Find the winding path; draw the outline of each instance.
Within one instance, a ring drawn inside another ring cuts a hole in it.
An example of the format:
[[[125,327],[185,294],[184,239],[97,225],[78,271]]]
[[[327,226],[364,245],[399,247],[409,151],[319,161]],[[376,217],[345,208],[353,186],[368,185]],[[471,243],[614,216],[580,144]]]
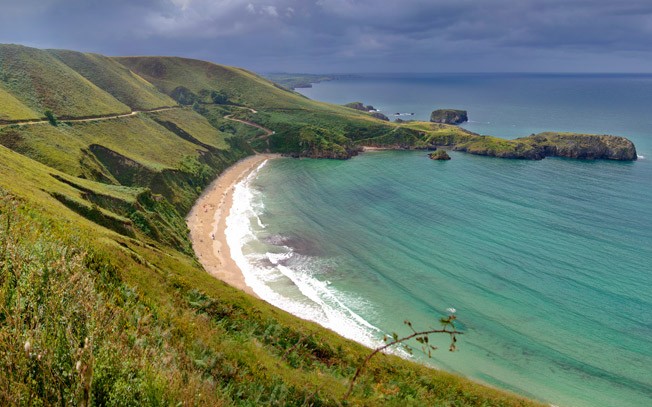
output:
[[[157,112],[175,109],[183,109],[183,106],[174,106],[172,107],[163,107],[146,110],[134,110],[130,113],[109,115],[102,116],[71,119],[60,119],[59,121],[67,123],[76,123],[111,120],[120,118],[133,117],[141,113],[148,113]],[[224,116],[224,119],[234,121],[263,130],[264,134],[255,138],[255,140],[265,139],[269,149],[269,137],[276,132],[253,122],[241,119],[233,118],[233,113]],[[21,126],[43,124],[49,123],[48,119],[42,120],[31,120],[0,123],[0,128],[8,127],[14,125]],[[257,111],[251,108],[241,107],[255,114]]]
[[[275,131],[265,127],[253,122],[241,119],[233,118],[233,113],[224,116],[224,120],[225,119],[238,122],[247,125],[257,128],[265,132],[265,134],[259,136],[254,139],[255,140],[265,139],[269,152],[269,136],[275,134]],[[244,108],[255,114],[257,111],[251,108]]]
[[[128,117],[132,117],[140,113],[149,113],[184,108],[181,106],[174,106],[172,107],[164,107],[147,110],[135,110],[129,113],[109,115],[85,118],[71,119],[60,119],[59,122],[69,122],[73,123],[86,122],[110,120],[115,119]],[[35,120],[19,121],[1,124],[0,123],[0,128],[15,125],[22,126],[26,125],[43,124],[50,122],[46,119],[44,120]]]

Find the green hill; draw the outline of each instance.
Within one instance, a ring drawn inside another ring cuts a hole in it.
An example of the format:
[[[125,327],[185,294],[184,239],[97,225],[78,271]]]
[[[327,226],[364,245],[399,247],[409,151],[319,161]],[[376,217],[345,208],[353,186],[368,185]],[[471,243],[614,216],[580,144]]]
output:
[[[25,105],[36,112],[42,117],[45,110],[52,110],[57,116],[66,117],[72,117],[95,116],[130,112],[130,108],[93,84],[46,51],[26,47],[18,45],[0,45],[0,82],[4,88]]]
[[[53,55],[98,87],[112,95],[121,102],[135,110],[147,110],[176,105],[176,102],[166,95],[160,92],[151,84],[111,58],[96,54],[92,54],[63,50],[47,50]]]
[[[243,106],[256,110],[256,114],[243,108],[234,110],[235,117],[257,123],[274,130],[275,134],[264,141],[252,142],[253,146],[261,150],[269,148],[273,151],[317,157],[349,157],[356,149],[354,140],[391,131],[392,127],[386,123],[372,118],[370,114],[334,105],[313,101],[295,92],[286,89],[243,69],[219,65],[207,62],[181,58],[151,57],[127,57],[116,59],[172,97],[183,104],[204,103],[209,116],[215,108],[211,95],[221,94],[227,97],[227,104]]]
[[[26,106],[12,95],[1,87],[0,88],[0,122],[7,121],[15,121],[22,120],[37,119],[43,115],[38,114]]]
[[[0,404],[191,405],[389,405],[523,406],[537,403],[389,355],[375,357],[359,379],[350,400],[342,401],[350,379],[369,350],[313,323],[303,321],[214,279],[203,270],[193,254],[184,218],[204,188],[229,165],[257,150],[269,149],[298,155],[348,157],[361,144],[412,148],[440,144],[456,146],[482,138],[453,126],[413,123],[402,125],[383,122],[351,109],[314,102],[244,70],[178,58],[112,58],[62,51],[43,51],[17,46],[0,45],[0,97],[4,116],[16,121],[49,108],[65,118],[54,125],[47,122],[0,124],[0,358]],[[189,106],[117,116],[133,108],[170,103],[164,93]],[[546,148],[560,141],[551,134],[531,141]]]
[[[276,86],[271,82],[243,69],[190,59],[173,57],[117,57],[116,60],[156,86],[162,91],[169,95],[179,96],[184,95],[191,101],[197,100],[205,102],[212,102],[211,91],[223,91],[230,102],[256,108],[272,108],[277,107],[290,108],[300,108],[306,105],[305,98],[298,94]]]

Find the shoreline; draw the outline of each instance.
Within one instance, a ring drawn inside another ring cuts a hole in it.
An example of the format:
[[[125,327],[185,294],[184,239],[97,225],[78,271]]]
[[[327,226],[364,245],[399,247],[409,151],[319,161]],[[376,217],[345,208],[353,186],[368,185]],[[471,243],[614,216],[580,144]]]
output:
[[[222,172],[204,191],[195,203],[186,218],[186,223],[190,232],[189,234],[193,249],[199,261],[207,272],[214,277],[255,297],[259,298],[250,286],[246,284],[243,273],[232,258],[225,234],[226,220],[233,205],[233,190],[236,184],[247,176],[266,160],[281,157],[276,154],[257,154],[245,158],[235,163]]]

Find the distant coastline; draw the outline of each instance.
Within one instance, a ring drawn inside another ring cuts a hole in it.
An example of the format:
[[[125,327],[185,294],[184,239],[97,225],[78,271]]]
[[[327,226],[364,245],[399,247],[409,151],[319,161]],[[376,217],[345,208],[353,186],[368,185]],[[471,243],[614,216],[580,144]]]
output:
[[[349,74],[314,74],[292,73],[267,73],[261,75],[270,80],[276,84],[291,90],[302,88],[312,88],[312,85],[317,83],[342,79],[348,79],[355,78],[357,75]]]

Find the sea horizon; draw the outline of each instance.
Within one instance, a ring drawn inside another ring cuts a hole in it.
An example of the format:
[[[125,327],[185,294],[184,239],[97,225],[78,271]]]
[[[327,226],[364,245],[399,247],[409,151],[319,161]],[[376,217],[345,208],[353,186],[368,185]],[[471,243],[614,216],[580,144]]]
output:
[[[290,72],[268,71],[263,71],[259,73],[263,76],[276,74],[293,75],[306,75],[344,77],[364,77],[385,76],[393,78],[403,76],[413,76],[420,77],[453,75],[456,76],[472,76],[476,75],[485,76],[489,76],[493,75],[500,76],[586,76],[608,77],[617,76],[652,76],[652,72],[622,72],[608,71],[600,72],[570,71],[566,72],[562,71],[555,72],[537,71],[516,71],[512,72],[506,71],[489,71],[485,72],[479,71],[466,71],[418,72]],[[326,80],[322,82],[328,82],[331,80]],[[321,82],[312,82],[315,84]]]

